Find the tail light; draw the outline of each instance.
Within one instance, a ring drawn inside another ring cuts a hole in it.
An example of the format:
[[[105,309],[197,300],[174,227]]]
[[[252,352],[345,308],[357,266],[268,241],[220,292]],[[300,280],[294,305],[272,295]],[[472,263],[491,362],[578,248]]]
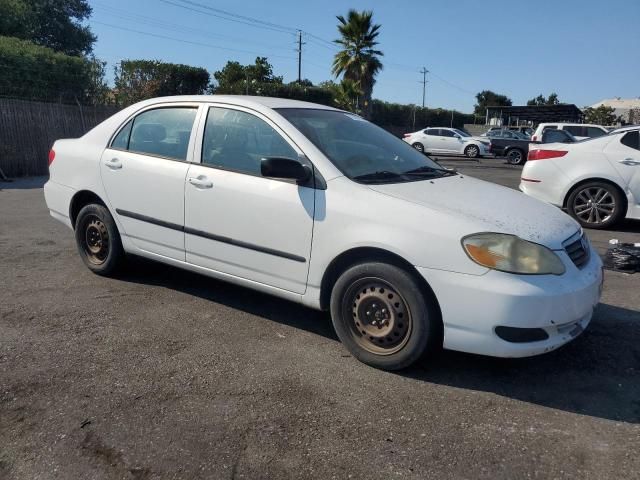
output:
[[[406,138],[411,136],[411,133],[405,133],[404,135],[403,133],[403,138]]]
[[[528,154],[528,161],[549,159],[562,157],[566,155],[568,151],[556,150],[552,150],[537,149],[531,150]]]
[[[48,158],[48,166],[51,166],[55,158],[55,152],[53,148],[49,151]]]

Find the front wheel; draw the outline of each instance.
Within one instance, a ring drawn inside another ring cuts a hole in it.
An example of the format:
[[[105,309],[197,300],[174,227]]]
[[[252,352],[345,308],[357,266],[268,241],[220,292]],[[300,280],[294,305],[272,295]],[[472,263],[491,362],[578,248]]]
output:
[[[338,336],[347,349],[359,360],[374,367],[386,370],[398,370],[409,366],[427,352],[437,351],[442,345],[435,299],[425,294],[411,274],[401,268],[389,264],[372,262],[359,264],[350,268],[339,277],[332,291],[331,300],[331,314],[334,327]]]
[[[75,225],[75,235],[77,247],[82,260],[89,269],[97,274],[106,276],[114,273],[123,261],[124,253],[119,234],[113,218],[105,206],[97,204],[90,204],[82,208],[78,214]]]
[[[619,189],[608,183],[595,181],[583,184],[573,190],[567,201],[567,211],[572,216],[584,227],[596,229],[604,229],[609,227],[620,221],[625,214],[625,201],[623,195]]]
[[[480,151],[479,147],[476,145],[471,144],[467,146],[464,151],[465,156],[469,158],[475,158],[479,157]]]

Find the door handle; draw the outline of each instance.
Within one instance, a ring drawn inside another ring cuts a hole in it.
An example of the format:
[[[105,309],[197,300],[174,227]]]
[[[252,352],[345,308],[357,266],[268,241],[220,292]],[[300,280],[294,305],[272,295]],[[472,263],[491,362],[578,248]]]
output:
[[[636,166],[640,165],[640,161],[637,161],[632,158],[625,158],[624,160],[620,160],[619,163],[629,166]]]
[[[117,169],[121,169],[123,165],[122,165],[121,161],[117,158],[112,158],[112,159],[105,161],[105,165],[109,168],[114,170]]]
[[[208,180],[206,176],[202,175],[201,176],[195,177],[190,177],[188,178],[188,182],[197,188],[201,188],[203,189],[208,188],[212,188],[213,184],[212,182]]]

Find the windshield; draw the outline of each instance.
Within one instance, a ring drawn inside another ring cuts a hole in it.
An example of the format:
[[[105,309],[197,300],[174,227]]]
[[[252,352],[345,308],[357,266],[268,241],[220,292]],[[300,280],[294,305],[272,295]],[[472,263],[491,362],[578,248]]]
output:
[[[442,167],[428,157],[393,135],[356,115],[342,111],[313,109],[282,108],[277,110],[331,160],[334,165],[346,176],[359,183],[395,183],[444,177],[455,173]]]
[[[461,136],[464,137],[471,137],[471,135],[466,132],[463,131],[458,129],[452,129]]]

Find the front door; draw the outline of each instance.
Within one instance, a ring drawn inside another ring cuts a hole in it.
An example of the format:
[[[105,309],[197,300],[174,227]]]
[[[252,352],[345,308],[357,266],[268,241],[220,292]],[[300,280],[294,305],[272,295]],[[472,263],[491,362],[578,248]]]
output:
[[[280,157],[297,159],[301,153],[283,134],[277,126],[261,115],[241,108],[218,107],[212,106],[208,111],[197,144],[201,145],[200,164],[193,164],[189,169],[185,186],[185,245],[187,262],[238,277],[297,293],[305,292],[311,247],[314,211],[314,188],[299,186],[294,182],[262,177],[260,170],[260,160],[266,157]]]
[[[111,209],[117,217],[122,227],[120,233],[142,250],[179,260],[185,261],[184,240],[184,184],[189,165],[187,157],[193,149],[190,144],[194,122],[198,108],[192,104],[144,110],[122,127],[102,156],[100,168],[103,183]]]

